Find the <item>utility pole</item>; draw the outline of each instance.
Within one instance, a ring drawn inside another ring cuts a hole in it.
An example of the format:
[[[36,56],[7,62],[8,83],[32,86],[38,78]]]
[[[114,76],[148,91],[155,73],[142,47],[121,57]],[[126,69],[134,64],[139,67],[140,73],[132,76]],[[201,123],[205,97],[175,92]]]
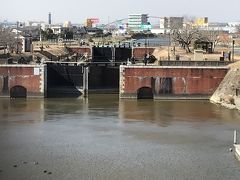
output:
[[[145,32],[145,42],[144,47],[145,51],[144,58],[144,64],[147,65],[147,34]]]
[[[39,28],[40,32],[40,40],[39,38],[40,42],[42,42],[42,38],[41,27],[41,23],[40,25],[40,30]]]
[[[18,34],[18,30],[19,22],[17,20],[17,33],[16,31],[17,37],[17,39],[16,50],[17,55],[19,51],[18,42],[19,39]]]
[[[143,31],[144,35],[144,43],[145,55],[146,53],[147,42],[147,38],[146,35],[147,35],[145,30]]]
[[[233,40],[232,43],[232,61],[234,61],[234,52],[235,40]]]
[[[170,60],[170,31],[168,34],[168,60]]]
[[[147,34],[147,53],[149,56],[149,50],[148,52],[149,44],[149,31],[150,31],[148,27]]]

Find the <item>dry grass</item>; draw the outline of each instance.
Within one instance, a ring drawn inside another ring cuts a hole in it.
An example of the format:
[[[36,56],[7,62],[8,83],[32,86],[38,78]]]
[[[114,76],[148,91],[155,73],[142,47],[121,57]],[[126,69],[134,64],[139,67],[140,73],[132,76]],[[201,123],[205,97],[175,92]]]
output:
[[[234,63],[229,65],[230,68],[236,69],[240,68],[240,61],[239,60]]]

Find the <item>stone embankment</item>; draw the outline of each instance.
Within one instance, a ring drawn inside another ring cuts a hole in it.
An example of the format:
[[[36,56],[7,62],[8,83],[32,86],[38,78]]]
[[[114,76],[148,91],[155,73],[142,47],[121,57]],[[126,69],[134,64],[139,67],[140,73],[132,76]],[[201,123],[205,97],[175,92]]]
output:
[[[211,101],[211,102],[219,104],[230,109],[236,109],[240,110],[240,61],[237,62],[229,66],[230,70],[229,71],[217,89],[210,99]]]

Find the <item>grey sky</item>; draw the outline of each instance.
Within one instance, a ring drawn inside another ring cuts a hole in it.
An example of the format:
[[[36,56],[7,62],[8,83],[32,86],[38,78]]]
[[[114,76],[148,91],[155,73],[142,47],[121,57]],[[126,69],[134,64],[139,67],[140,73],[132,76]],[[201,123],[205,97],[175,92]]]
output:
[[[40,20],[47,21],[48,12],[52,12],[53,23],[64,22],[62,21],[68,20],[77,23],[82,23],[88,17],[98,17],[103,23],[107,22],[109,16],[109,22],[118,19],[127,18],[128,14],[135,13],[147,13],[152,16],[178,16],[187,15],[199,17],[208,16],[210,21],[217,21],[221,22],[228,21],[240,21],[240,0],[229,0],[225,1],[217,0],[117,0],[75,0],[38,0],[40,1],[32,0],[0,0],[0,21],[6,19],[10,21],[14,21],[18,20],[22,21],[29,20]]]

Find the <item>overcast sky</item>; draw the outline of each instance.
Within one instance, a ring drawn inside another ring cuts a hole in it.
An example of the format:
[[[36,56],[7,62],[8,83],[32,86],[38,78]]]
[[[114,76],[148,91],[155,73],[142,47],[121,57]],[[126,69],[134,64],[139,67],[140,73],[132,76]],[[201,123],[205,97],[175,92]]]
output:
[[[96,17],[100,19],[102,23],[110,22],[119,19],[127,18],[128,14],[139,13],[147,13],[151,16],[181,16],[185,15],[199,17],[209,17],[209,22],[217,21],[221,22],[234,21],[240,21],[240,0],[229,0],[225,1],[219,0],[117,0],[65,0],[0,0],[0,21],[6,20],[11,21],[42,20],[47,22],[48,12],[52,12],[52,19],[53,23],[60,23],[67,20],[76,23],[82,23],[87,17]]]

